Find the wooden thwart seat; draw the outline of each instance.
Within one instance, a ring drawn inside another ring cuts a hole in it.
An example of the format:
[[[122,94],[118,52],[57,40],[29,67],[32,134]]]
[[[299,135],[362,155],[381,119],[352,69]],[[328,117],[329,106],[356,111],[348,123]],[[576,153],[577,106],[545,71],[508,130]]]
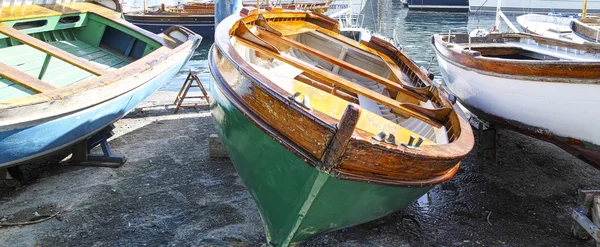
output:
[[[362,69],[356,66],[312,48],[311,48],[304,44],[300,43],[296,41],[283,36],[278,36],[272,33],[265,31],[259,30],[259,37],[262,36],[268,40],[276,40],[285,44],[289,46],[310,54],[320,58],[328,62],[350,71],[357,74],[365,77],[383,85],[400,93],[407,95],[420,101],[427,101],[428,99],[423,96],[407,90],[401,85],[397,83],[387,79],[368,71]]]
[[[3,24],[0,24],[0,33],[4,34],[21,42],[67,62],[74,66],[89,72],[100,77],[102,74],[106,74],[106,70],[105,70],[86,60],[80,58],[42,41],[21,32],[11,27],[7,26]]]
[[[14,68],[10,66],[0,62],[0,76],[4,78],[17,83],[37,93],[42,93],[56,89],[57,88],[53,86],[36,78]]]
[[[340,76],[335,74],[330,71],[312,66],[298,59],[288,55],[280,54],[276,47],[251,32],[245,23],[241,22],[236,31],[239,41],[265,56],[280,60],[304,71],[309,75],[316,77],[328,84],[342,88],[356,94],[361,95],[390,108],[397,113],[406,117],[413,117],[438,128],[442,126],[451,110],[450,108],[428,109],[412,104],[402,103],[377,93],[370,93],[369,89],[345,79]],[[337,65],[347,68],[346,66],[353,66],[338,61]],[[405,92],[409,92],[404,89],[400,87]],[[393,82],[393,84],[399,85]]]
[[[403,104],[385,96],[373,93],[364,93],[370,91],[370,90],[324,70],[312,66],[289,56],[279,54],[273,51],[266,49],[240,37],[240,41],[263,55],[277,59],[303,70],[308,74],[319,78],[325,82],[345,89],[353,93],[362,95],[376,102],[389,107],[393,110],[401,114],[416,118],[421,120],[436,127],[441,127],[443,120],[437,118],[437,114],[431,114],[436,111],[415,106],[408,108],[407,104]],[[422,111],[425,113],[420,113],[416,111]]]

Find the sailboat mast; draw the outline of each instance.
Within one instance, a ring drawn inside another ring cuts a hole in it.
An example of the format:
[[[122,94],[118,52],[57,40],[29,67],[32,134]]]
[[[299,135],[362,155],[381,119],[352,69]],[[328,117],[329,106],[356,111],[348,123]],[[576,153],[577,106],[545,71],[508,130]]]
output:
[[[586,18],[587,10],[587,0],[584,0],[583,4],[582,13],[582,18]]]
[[[495,23],[494,30],[492,31],[498,31],[500,30],[501,18],[500,13],[501,15],[501,0],[497,0],[496,20]]]

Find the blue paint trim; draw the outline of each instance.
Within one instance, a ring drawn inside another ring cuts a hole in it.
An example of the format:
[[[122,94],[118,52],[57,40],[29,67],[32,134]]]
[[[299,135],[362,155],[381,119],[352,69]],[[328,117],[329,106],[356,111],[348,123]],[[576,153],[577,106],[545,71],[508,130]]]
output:
[[[167,70],[163,73],[137,88],[120,96],[106,102],[42,124],[25,128],[0,132],[0,167],[7,166],[16,162],[20,162],[37,157],[45,153],[50,153],[61,149],[91,135],[123,117],[138,104],[143,101],[176,74],[191,57],[192,51],[187,59],[183,60]]]

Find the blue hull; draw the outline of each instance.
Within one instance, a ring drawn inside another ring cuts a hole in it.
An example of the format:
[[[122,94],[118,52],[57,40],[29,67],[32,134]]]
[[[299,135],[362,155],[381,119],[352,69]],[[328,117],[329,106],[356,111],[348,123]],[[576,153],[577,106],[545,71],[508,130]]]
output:
[[[469,4],[468,0],[407,0],[409,9],[420,10],[444,11],[462,11],[467,12],[469,9]]]
[[[214,22],[210,23],[200,23],[178,22],[171,22],[165,23],[151,22],[129,21],[131,23],[139,27],[151,32],[158,34],[163,32],[172,26],[176,25],[183,26],[195,33],[198,34],[204,38],[209,38],[214,37],[215,27]]]
[[[88,137],[121,118],[138,104],[143,101],[176,74],[191,57],[192,52],[188,58],[175,65],[168,69],[163,73],[137,88],[118,97],[95,106],[34,126],[0,132],[0,167],[3,167],[22,162],[47,154],[60,150]]]

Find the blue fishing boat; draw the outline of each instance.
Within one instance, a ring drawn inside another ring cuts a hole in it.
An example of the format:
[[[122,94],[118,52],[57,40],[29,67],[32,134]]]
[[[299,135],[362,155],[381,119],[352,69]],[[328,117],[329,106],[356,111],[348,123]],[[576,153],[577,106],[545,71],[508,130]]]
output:
[[[203,38],[183,27],[173,26],[157,36],[121,19],[121,4],[117,1],[89,2],[83,1],[65,3],[35,0],[26,2],[14,1],[0,9],[0,97],[0,169],[15,165],[64,149],[90,137],[121,118],[178,72],[189,59]]]
[[[420,10],[445,11],[456,11],[467,12],[469,9],[469,0],[406,0],[407,5],[409,9]]]

